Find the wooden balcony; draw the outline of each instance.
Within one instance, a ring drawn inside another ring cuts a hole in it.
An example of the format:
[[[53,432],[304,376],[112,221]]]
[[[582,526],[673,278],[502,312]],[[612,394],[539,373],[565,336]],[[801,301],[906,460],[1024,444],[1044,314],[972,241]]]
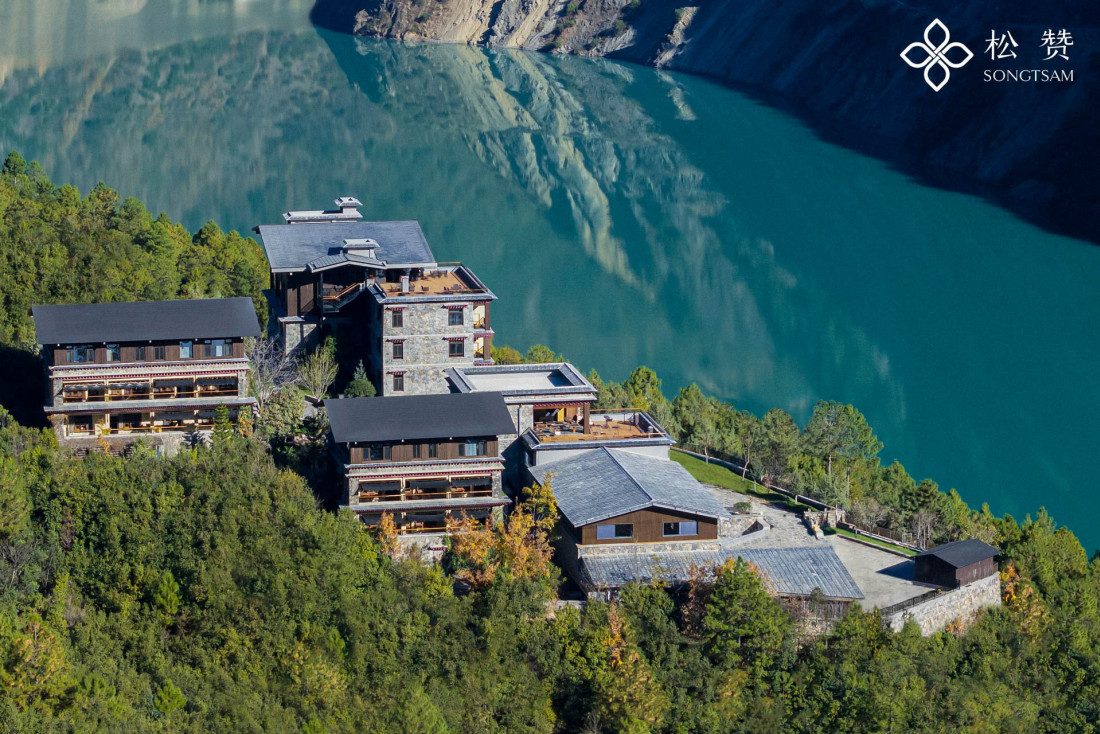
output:
[[[212,388],[183,389],[175,388],[154,388],[150,391],[146,390],[139,391],[131,390],[106,390],[102,392],[93,393],[87,390],[81,391],[66,390],[63,394],[62,399],[64,404],[85,403],[105,403],[115,401],[156,400],[189,399],[219,397],[239,397],[239,388]]]
[[[443,492],[420,492],[416,491],[388,492],[360,491],[358,495],[359,504],[433,500],[458,500],[477,497],[492,497],[492,487],[481,489],[465,490],[458,488]]]

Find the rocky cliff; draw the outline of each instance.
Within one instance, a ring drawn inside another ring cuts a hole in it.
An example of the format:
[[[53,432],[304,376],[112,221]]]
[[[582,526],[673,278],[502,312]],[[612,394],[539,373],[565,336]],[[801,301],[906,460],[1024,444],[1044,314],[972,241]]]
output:
[[[820,3],[767,0],[319,0],[313,11],[314,23],[359,35],[509,47],[612,58],[710,76],[727,82],[800,116],[822,136],[885,159],[927,183],[985,195],[1050,229],[1100,242],[1100,207],[1092,174],[1100,160],[1100,9],[1066,2],[1041,5],[986,1],[963,4],[934,0],[905,3],[870,0]],[[975,55],[938,94],[898,56],[938,16]],[[1073,70],[1073,82],[985,82],[985,70]],[[1040,36],[1048,27],[1070,29],[1074,42],[1065,59],[1045,60]],[[1014,34],[1016,59],[992,60],[984,50],[992,29]]]

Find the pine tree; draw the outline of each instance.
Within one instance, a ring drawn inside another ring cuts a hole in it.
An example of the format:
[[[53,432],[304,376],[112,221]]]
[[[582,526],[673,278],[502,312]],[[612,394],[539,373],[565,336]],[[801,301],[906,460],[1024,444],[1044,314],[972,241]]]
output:
[[[346,397],[374,397],[376,394],[376,389],[367,376],[363,362],[361,359],[357,365],[352,379],[348,384],[345,390]]]
[[[225,445],[234,435],[234,427],[230,415],[228,407],[222,403],[215,410],[215,414],[212,435],[212,441],[215,446]]]
[[[786,612],[769,595],[763,582],[752,565],[739,558],[735,562],[729,561],[716,571],[714,585],[707,603],[703,629],[707,652],[717,665],[724,667],[743,665],[760,673],[770,667],[792,627]]]

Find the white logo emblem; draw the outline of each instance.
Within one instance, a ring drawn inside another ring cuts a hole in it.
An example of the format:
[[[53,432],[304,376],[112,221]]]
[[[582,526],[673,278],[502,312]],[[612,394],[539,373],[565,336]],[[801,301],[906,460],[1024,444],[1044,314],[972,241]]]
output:
[[[923,68],[925,81],[937,93],[950,80],[950,70],[960,68],[973,59],[973,54],[968,47],[959,42],[951,42],[949,29],[937,18],[928,25],[924,32],[924,42],[915,42],[906,47],[900,55],[905,62],[913,68]],[[942,78],[938,81],[933,80],[932,72],[935,67],[942,71]],[[960,51],[964,54],[959,61],[952,61],[948,55]],[[938,43],[932,40],[932,34],[938,31],[944,38]],[[924,57],[919,61],[909,57],[919,49]]]

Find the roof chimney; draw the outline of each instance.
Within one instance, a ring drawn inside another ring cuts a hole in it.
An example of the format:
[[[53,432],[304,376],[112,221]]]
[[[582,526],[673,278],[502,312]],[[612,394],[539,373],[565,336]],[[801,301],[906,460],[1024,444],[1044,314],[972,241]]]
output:
[[[408,293],[410,284],[410,278],[407,274],[401,276],[400,284],[402,293]]]
[[[335,201],[336,207],[340,210],[342,214],[354,214],[358,215],[357,208],[362,205],[360,201],[357,198],[349,196],[343,196],[337,198]]]
[[[289,211],[284,213],[284,220],[289,224],[330,222],[346,222],[359,220],[363,217],[356,208],[362,204],[355,197],[338,197],[335,202],[337,208],[332,210]]]
[[[373,260],[376,256],[376,249],[378,245],[377,241],[372,238],[360,238],[358,239],[344,239],[342,248],[344,252],[357,254]]]

